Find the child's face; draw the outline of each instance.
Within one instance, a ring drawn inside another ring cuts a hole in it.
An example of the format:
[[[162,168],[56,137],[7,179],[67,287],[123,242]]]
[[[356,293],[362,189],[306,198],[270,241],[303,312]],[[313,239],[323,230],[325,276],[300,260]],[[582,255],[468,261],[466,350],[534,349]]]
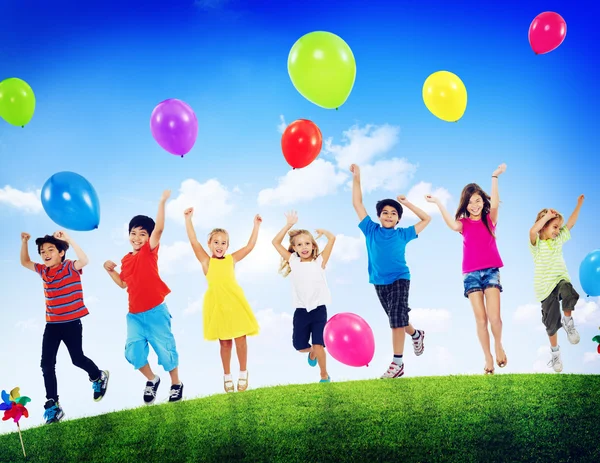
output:
[[[294,251],[297,252],[301,259],[308,259],[311,257],[314,247],[311,239],[308,235],[304,234],[300,234],[294,237],[293,246]]]
[[[42,259],[44,264],[48,267],[53,267],[60,264],[64,255],[64,251],[59,252],[55,245],[50,243],[44,243],[41,247],[40,251],[40,255]]]
[[[540,235],[540,239],[544,240],[551,239],[556,239],[560,232],[560,228],[562,227],[562,221],[560,217],[556,217],[548,222],[545,227],[541,230]]]
[[[396,209],[390,206],[386,205],[382,210],[379,218],[381,225],[385,228],[394,228],[397,224],[399,220],[398,213]]]
[[[481,216],[482,210],[484,205],[482,197],[477,193],[472,195],[467,206],[467,210],[469,213],[471,218],[477,218]]]
[[[223,233],[215,233],[211,238],[208,244],[212,255],[219,258],[224,256],[228,248],[228,237]]]
[[[143,246],[143,245],[147,243],[149,239],[149,235],[148,232],[140,227],[137,227],[132,229],[129,235],[129,239],[134,251],[134,252],[138,252]]]

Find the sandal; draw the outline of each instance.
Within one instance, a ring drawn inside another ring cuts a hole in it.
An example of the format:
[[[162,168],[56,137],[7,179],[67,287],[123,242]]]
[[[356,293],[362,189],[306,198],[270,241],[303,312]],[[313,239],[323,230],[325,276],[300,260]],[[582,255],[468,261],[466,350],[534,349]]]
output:
[[[224,380],[224,389],[226,393],[234,392],[234,384],[232,380]]]
[[[499,360],[497,357],[497,364],[500,368],[504,368],[507,364],[507,358],[506,354],[503,349],[503,351],[502,351],[504,358],[503,360]]]
[[[494,368],[488,369],[484,367],[484,375],[493,375],[494,373]]]
[[[247,378],[240,378],[238,379],[237,388],[238,392],[242,392],[246,390],[248,386],[248,376],[245,377]]]

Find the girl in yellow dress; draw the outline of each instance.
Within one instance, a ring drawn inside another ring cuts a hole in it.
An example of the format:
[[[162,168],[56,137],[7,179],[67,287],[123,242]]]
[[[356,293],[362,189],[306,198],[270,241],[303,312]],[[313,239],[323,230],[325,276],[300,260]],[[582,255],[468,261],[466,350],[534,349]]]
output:
[[[220,345],[220,352],[224,373],[224,388],[226,392],[234,392],[234,386],[230,368],[233,340],[235,340],[236,350],[240,366],[240,372],[237,385],[237,391],[244,391],[248,388],[247,349],[246,336],[258,335],[259,327],[256,319],[242,289],[237,282],[235,276],[234,265],[248,255],[256,245],[260,225],[262,220],[259,215],[255,215],[253,231],[247,245],[232,254],[225,254],[229,245],[229,236],[226,230],[218,228],[211,231],[208,240],[209,255],[198,240],[192,222],[193,208],[187,208],[184,213],[187,234],[195,254],[201,265],[208,282],[208,289],[204,296],[203,313],[204,338],[210,341],[219,339]]]

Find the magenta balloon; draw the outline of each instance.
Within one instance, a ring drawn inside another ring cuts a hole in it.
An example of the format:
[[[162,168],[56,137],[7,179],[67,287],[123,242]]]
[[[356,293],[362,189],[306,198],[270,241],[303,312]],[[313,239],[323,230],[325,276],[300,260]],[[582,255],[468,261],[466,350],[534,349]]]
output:
[[[152,135],[159,145],[171,154],[183,156],[191,150],[195,143],[198,131],[198,124],[196,116],[191,107],[186,103],[177,99],[167,99],[158,104],[154,109],[151,115],[150,127]]]
[[[356,314],[350,313],[340,313],[333,316],[327,323],[324,330],[325,345],[331,356],[338,361],[346,365],[357,367],[367,366],[374,356],[375,346],[373,331],[365,320]]]

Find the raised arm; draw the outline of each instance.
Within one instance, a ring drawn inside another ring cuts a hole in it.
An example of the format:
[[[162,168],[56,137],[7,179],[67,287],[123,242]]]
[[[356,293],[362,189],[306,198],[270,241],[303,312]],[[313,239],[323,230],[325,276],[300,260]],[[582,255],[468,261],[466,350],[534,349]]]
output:
[[[362,194],[360,180],[360,168],[355,164],[350,165],[350,171],[353,175],[352,197],[353,205],[360,221],[361,221],[368,215],[362,201]]]
[[[493,172],[492,177],[492,184],[491,197],[490,212],[489,216],[493,224],[496,225],[498,218],[499,199],[498,184],[498,176],[505,172],[506,168],[506,164],[504,163],[499,165],[497,169]]]
[[[252,231],[251,236],[246,246],[233,253],[232,256],[234,262],[239,262],[244,258],[252,251],[256,244],[259,230],[262,219],[258,213],[254,219],[254,226]]]
[[[439,209],[442,216],[445,222],[450,229],[457,232],[462,232],[462,222],[455,220],[441,203],[439,199],[431,195],[425,195],[426,201],[432,203],[436,204]]]
[[[326,230],[322,229],[317,229],[316,231],[317,235],[316,239],[318,240],[321,236],[325,236],[328,240],[326,245],[320,255],[322,256],[322,268],[325,269],[327,263],[330,257],[336,237],[330,232]]]
[[[185,223],[187,235],[195,255],[198,260],[201,264],[204,270],[205,275],[207,273],[210,257],[201,244],[198,240],[194,229],[192,221],[193,213],[193,208],[189,208],[184,211]]]
[[[31,261],[28,251],[28,242],[31,236],[27,233],[23,232],[21,235],[22,244],[20,252],[20,257],[21,265],[30,270],[35,271],[35,263]]]
[[[73,264],[73,265],[76,270],[80,270],[84,267],[89,263],[89,259],[82,249],[80,247],[66,232],[62,231],[57,231],[52,235],[56,238],[63,241],[66,241],[69,245],[76,253],[77,259]]]
[[[158,210],[155,223],[155,227],[149,239],[150,245],[151,250],[155,249],[159,244],[162,234],[164,230],[165,222],[165,208],[166,202],[170,196],[171,192],[170,190],[165,190],[160,198]]]
[[[109,260],[104,263],[104,267],[105,269],[111,277],[114,282],[120,287],[124,289],[128,286],[127,285],[120,277],[119,273],[115,270],[116,266],[116,264],[112,261]]]
[[[418,236],[424,228],[430,223],[431,217],[421,209],[406,199],[406,195],[399,195],[397,198],[399,202],[413,212],[421,220],[415,224],[415,231]]]
[[[530,230],[530,243],[535,246],[537,241],[538,233],[543,229],[547,222],[559,216],[558,212],[553,209],[548,209],[545,215],[538,220],[533,226]]]
[[[577,205],[568,220],[566,226],[567,226],[569,230],[571,230],[575,224],[578,218],[581,207],[583,205],[584,199],[584,195],[580,195],[578,198]]]
[[[292,211],[285,213],[286,219],[286,224],[278,233],[274,238],[272,242],[277,251],[285,261],[289,261],[291,254],[282,244],[282,242],[289,230],[297,223],[298,219],[296,211]]]

